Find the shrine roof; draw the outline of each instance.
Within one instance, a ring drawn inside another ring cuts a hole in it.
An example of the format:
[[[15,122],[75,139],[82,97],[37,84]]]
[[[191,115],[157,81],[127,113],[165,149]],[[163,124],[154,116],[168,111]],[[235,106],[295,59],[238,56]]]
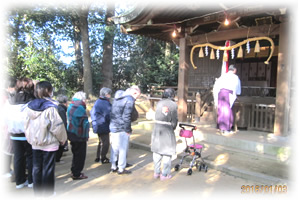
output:
[[[220,3],[213,5],[202,5],[201,3],[163,4],[158,6],[150,3],[136,4],[133,9],[119,16],[114,17],[114,21],[116,24],[120,24],[121,31],[124,33],[141,35],[166,41],[175,41],[171,34],[175,29],[180,37],[176,38],[183,37],[200,35],[228,30],[245,28],[271,24],[280,24],[281,16],[286,15],[287,10],[285,6],[278,5],[274,7],[264,4],[251,4],[243,3],[236,5],[225,5]],[[226,26],[223,23],[226,17],[231,21],[230,25]]]

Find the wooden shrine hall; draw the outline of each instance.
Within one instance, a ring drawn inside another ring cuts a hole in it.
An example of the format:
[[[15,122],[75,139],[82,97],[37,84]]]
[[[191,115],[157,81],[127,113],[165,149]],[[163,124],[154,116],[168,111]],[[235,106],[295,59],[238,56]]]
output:
[[[239,114],[239,127],[243,127],[272,132],[277,136],[288,136],[291,132],[291,128],[293,111],[291,107],[295,93],[293,76],[292,57],[289,45],[291,25],[291,14],[286,6],[271,6],[267,5],[240,3],[236,5],[217,4],[213,6],[204,6],[200,3],[165,5],[156,6],[148,3],[135,5],[131,10],[119,16],[114,17],[114,22],[120,26],[122,32],[128,34],[136,34],[176,43],[179,47],[179,62],[177,96],[178,100],[178,113],[179,121],[184,122],[189,121],[189,102],[196,102],[193,106],[195,118],[200,117],[197,101],[202,100],[202,96],[196,96],[204,90],[211,91],[216,78],[220,77],[223,63],[234,64],[238,70],[237,74],[241,80],[242,88],[242,94],[234,106]],[[189,99],[192,93],[193,98]]]

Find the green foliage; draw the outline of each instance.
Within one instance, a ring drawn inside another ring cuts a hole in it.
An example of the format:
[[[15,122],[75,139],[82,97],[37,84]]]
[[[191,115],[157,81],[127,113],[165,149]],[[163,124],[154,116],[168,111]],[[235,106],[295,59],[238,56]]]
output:
[[[59,30],[59,28],[53,26],[53,24],[48,22],[51,20],[55,20],[57,25],[59,21],[57,16],[48,13],[41,9],[34,9],[30,10],[20,10],[11,12],[9,20],[10,22],[9,33],[10,35],[8,43],[10,47],[8,52],[10,56],[8,66],[8,75],[15,77],[28,77],[37,80],[47,80],[51,82],[56,89],[62,87],[64,75],[65,66],[59,59],[59,54],[60,50],[59,46],[56,46],[55,30]]]
[[[26,9],[17,9],[9,11],[8,24],[7,44],[8,65],[6,71],[7,75],[17,77],[21,77],[25,76],[37,80],[48,80],[58,89],[65,87],[70,97],[74,91],[83,90],[81,76],[78,67],[75,62],[74,53],[69,54],[65,53],[61,45],[61,41],[68,41],[71,45],[74,41],[74,28],[72,22],[72,18],[76,13],[76,9],[61,7],[56,8],[40,7],[33,7]],[[172,86],[177,85],[178,63],[179,53],[175,44],[166,44],[166,42],[140,36],[124,34],[120,32],[120,28],[115,26],[109,31],[114,38],[113,51],[113,90],[124,89],[134,84],[138,84],[145,93],[150,85],[165,85]],[[98,94],[102,79],[101,71],[102,67],[103,45],[105,41],[103,40],[106,27],[104,23],[105,19],[105,7],[91,6],[88,19],[89,26],[90,46],[93,81],[93,88],[94,94]],[[63,56],[68,56],[74,58],[73,62],[67,64],[63,62]],[[169,53],[165,52],[169,49]]]
[[[178,50],[174,44],[170,44],[170,54],[166,57],[165,50],[166,46],[166,42],[161,41],[143,37],[139,36],[125,35],[124,34],[119,36],[119,41],[115,37],[114,49],[115,53],[114,66],[114,82],[116,88],[125,88],[130,85],[135,84],[139,85],[144,93],[152,85],[165,85],[172,86],[177,85],[178,65],[178,59],[179,57]]]

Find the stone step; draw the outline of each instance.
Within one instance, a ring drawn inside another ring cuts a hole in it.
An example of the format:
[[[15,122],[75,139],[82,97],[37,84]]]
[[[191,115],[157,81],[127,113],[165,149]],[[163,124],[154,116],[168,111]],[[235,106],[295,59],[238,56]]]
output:
[[[235,176],[264,184],[274,185],[279,184],[288,184],[289,180],[289,167],[285,163],[264,157],[259,157],[255,155],[248,154],[247,152],[234,150],[228,148],[221,145],[218,145],[206,143],[201,143],[204,147],[201,155],[207,165],[209,169],[215,169],[226,173]],[[179,163],[179,161],[184,153],[180,153],[177,157],[178,158],[175,162]],[[193,158],[190,156],[186,160],[189,162]]]
[[[215,128],[211,127],[206,128],[200,128],[196,130],[194,134],[196,141],[202,141],[218,145],[220,145],[235,149],[245,151],[250,153],[248,154],[257,154],[257,156],[267,156],[272,159],[276,160],[285,161],[289,158],[291,151],[288,141],[285,140],[285,138],[279,138],[273,137],[273,134],[269,134],[264,132],[252,131],[238,131],[237,133],[229,135],[223,135],[217,132]]]
[[[254,182],[263,184],[274,185],[278,184],[285,185],[289,183],[289,166],[286,164],[276,160],[265,157],[250,154],[244,151],[240,150],[233,149],[233,150],[221,145],[210,144],[205,142],[200,143],[205,146],[201,154],[209,169],[215,169],[221,171],[230,175],[246,179]],[[172,162],[174,166],[178,163],[184,154],[184,150],[186,146],[184,141],[179,140],[177,146],[177,156]],[[135,139],[131,139],[131,147],[148,151],[152,150],[150,144],[142,143],[141,138],[138,141],[136,137]],[[189,163],[192,159],[192,156],[188,156],[182,166],[188,168]],[[195,167],[193,170],[197,170]]]
[[[289,181],[288,170],[289,172],[290,153],[291,149],[289,145],[289,141],[286,139],[273,137],[269,134],[264,132],[250,131],[240,131],[235,134],[224,136],[217,132],[216,128],[212,127],[209,125],[197,125],[198,130],[194,131],[194,134],[196,142],[204,145],[202,156],[209,167],[218,170],[225,172],[231,175],[259,182],[263,184],[287,184]],[[150,151],[152,129],[154,124],[152,121],[142,121],[133,126],[133,133],[131,137],[131,145],[136,148],[140,148],[144,150]],[[181,157],[181,152],[183,152],[186,146],[184,138],[179,137],[179,133],[180,127],[176,128],[177,151],[178,153],[176,162],[178,162]],[[191,139],[188,143],[192,143]]]
[[[269,133],[256,131],[238,131],[234,134],[228,135],[223,135],[217,131],[217,129],[210,124],[208,125],[197,125],[198,129],[194,132],[195,140],[198,142],[205,142],[213,144],[225,146],[229,148],[246,151],[250,154],[257,154],[257,156],[268,156],[270,159],[279,160],[283,162],[287,160],[290,156],[291,151],[291,147],[289,146],[289,142],[287,138],[274,137],[274,135]],[[154,122],[152,121],[142,121],[137,124],[133,126],[135,130],[139,129],[140,134],[144,135],[148,133],[148,139],[150,143],[151,132],[153,128]],[[179,137],[180,128],[178,126],[175,132],[177,137]]]

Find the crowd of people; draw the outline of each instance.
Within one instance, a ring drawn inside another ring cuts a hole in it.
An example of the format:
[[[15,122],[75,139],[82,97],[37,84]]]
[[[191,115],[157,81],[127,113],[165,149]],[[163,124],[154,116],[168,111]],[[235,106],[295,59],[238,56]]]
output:
[[[5,113],[2,139],[4,156],[4,164],[5,176],[10,176],[14,173],[17,190],[26,187],[33,188],[34,194],[38,196],[51,196],[55,194],[55,164],[61,162],[61,158],[64,151],[68,151],[70,142],[71,150],[73,155],[70,170],[72,180],[80,180],[89,178],[83,172],[86,158],[87,142],[89,138],[90,126],[86,105],[86,94],[81,91],[75,93],[70,102],[65,95],[59,95],[54,99],[53,94],[53,87],[49,81],[34,81],[28,78],[21,78],[9,82],[3,100],[3,113]],[[95,162],[106,164],[111,163],[111,172],[121,175],[133,173],[125,168],[131,166],[127,162],[127,157],[130,136],[132,132],[131,123],[138,119],[138,113],[135,107],[135,100],[140,97],[141,92],[138,86],[132,86],[125,91],[121,90],[116,91],[112,102],[112,90],[105,87],[101,88],[99,96],[90,112],[92,129],[94,133],[98,135],[99,141],[97,149]],[[171,179],[171,157],[176,154],[176,140],[174,131],[178,123],[177,110],[177,105],[174,100],[175,92],[172,88],[164,89],[161,100],[156,104],[155,119],[155,124],[152,132],[151,149],[153,153],[154,173],[153,178],[163,180]],[[218,117],[217,124],[221,132],[229,132],[233,124],[232,104],[241,92],[241,85],[235,67],[231,65],[228,72],[220,77],[215,83],[213,92],[216,106],[218,110]],[[106,157],[110,147],[110,158]]]
[[[88,178],[83,172],[86,158],[87,144],[89,137],[90,124],[86,107],[86,94],[81,91],[75,93],[70,102],[65,95],[59,95],[54,99],[53,94],[53,87],[49,81],[34,81],[28,78],[21,78],[11,82],[8,86],[4,100],[4,107],[6,115],[3,129],[5,129],[3,148],[5,157],[5,169],[6,175],[14,174],[17,189],[28,187],[33,188],[34,195],[41,196],[51,196],[55,194],[55,163],[61,161],[62,153],[70,148],[73,155],[70,171],[72,180],[79,180]],[[138,120],[138,113],[135,107],[135,101],[140,96],[141,92],[138,86],[132,86],[124,91],[119,89],[115,94],[112,102],[112,89],[104,87],[100,89],[99,97],[91,110],[91,123],[93,132],[98,135],[99,141],[97,149],[95,162],[107,163],[111,163],[111,172],[121,175],[133,173],[126,169],[130,165],[126,162],[129,145],[129,138],[132,133],[131,122]],[[163,94],[163,98],[157,105],[155,119],[155,125],[152,136],[152,146],[154,166],[154,178],[166,180],[171,178],[171,156],[175,154],[176,144],[174,130],[177,125],[177,106],[174,101],[175,93],[174,89],[166,89]],[[110,148],[110,158],[106,157]]]

